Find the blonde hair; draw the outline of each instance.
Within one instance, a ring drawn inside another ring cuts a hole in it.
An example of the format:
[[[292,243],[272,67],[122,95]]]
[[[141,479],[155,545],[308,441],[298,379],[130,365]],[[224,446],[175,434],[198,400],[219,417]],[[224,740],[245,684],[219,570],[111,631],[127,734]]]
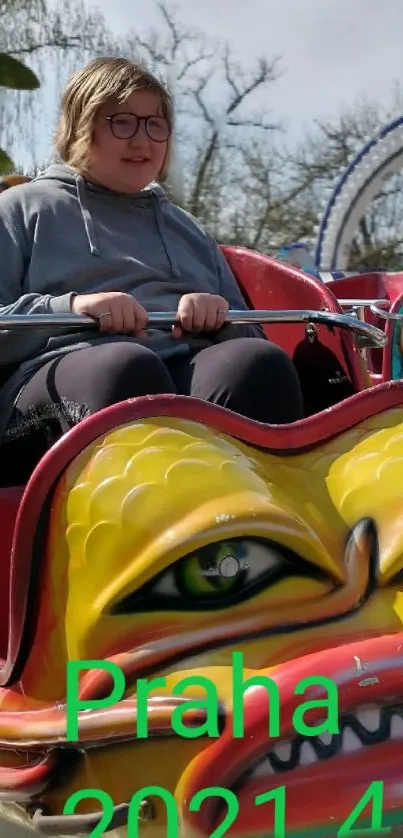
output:
[[[136,91],[143,90],[153,91],[161,97],[162,113],[172,129],[173,123],[173,105],[169,90],[146,68],[139,63],[122,58],[101,57],[94,60],[80,70],[74,73],[69,80],[62,96],[60,117],[55,137],[56,150],[63,161],[79,170],[86,170],[91,164],[91,149],[93,132],[98,111],[111,97],[122,103]],[[168,140],[164,164],[157,178],[162,180],[166,177],[172,152],[172,134]]]

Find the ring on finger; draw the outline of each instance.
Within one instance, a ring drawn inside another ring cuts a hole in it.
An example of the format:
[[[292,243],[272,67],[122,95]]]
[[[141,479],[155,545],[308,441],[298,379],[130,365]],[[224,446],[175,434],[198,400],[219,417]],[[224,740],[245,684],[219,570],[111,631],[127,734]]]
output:
[[[111,316],[111,312],[110,311],[106,311],[101,313],[97,315],[98,321],[107,316]]]

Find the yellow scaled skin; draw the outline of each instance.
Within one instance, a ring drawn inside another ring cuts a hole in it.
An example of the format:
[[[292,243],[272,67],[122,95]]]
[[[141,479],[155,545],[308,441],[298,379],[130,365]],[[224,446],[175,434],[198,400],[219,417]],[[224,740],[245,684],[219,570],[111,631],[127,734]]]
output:
[[[278,665],[315,651],[334,648],[349,641],[401,631],[403,616],[403,585],[392,580],[403,567],[402,497],[403,493],[403,408],[388,411],[303,454],[284,456],[268,454],[191,421],[156,417],[120,427],[97,440],[72,462],[57,484],[51,510],[36,638],[21,680],[21,690],[34,707],[66,702],[66,661],[78,659],[102,659],[127,650],[138,652],[138,678],[152,670],[152,677],[167,675],[166,687],[155,692],[168,695],[184,675],[201,674],[212,679],[226,708],[231,706],[231,657],[234,650],[244,651],[245,677],[263,669],[275,672]],[[269,539],[289,549],[322,572],[322,578],[303,577],[291,564],[288,575],[235,605],[221,607],[197,611],[169,581],[172,599],[169,609],[135,610],[126,614],[110,614],[111,608],[160,574],[208,544],[241,537]],[[192,762],[203,753],[208,761],[209,739],[189,740],[175,736],[118,744],[89,752],[77,771],[44,797],[51,814],[61,814],[68,796],[78,789],[94,787],[107,791],[117,804],[128,801],[135,790],[152,783],[181,794],[192,771]],[[368,563],[346,565],[345,552],[348,535],[359,520],[373,517],[378,530],[379,554],[376,589],[362,607],[355,608],[368,582]],[[139,828],[149,838],[165,837],[165,809],[161,801],[155,800],[155,819]],[[85,800],[76,812],[92,811],[98,804]],[[201,695],[194,687],[188,694]]]

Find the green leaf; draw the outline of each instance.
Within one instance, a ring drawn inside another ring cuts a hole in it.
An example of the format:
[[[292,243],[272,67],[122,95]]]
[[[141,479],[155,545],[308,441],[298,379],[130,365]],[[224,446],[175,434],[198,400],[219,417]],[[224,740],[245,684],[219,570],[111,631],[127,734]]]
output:
[[[40,87],[40,83],[37,77],[30,68],[18,60],[9,55],[4,53],[0,53],[0,86],[21,90],[33,90]]]
[[[15,169],[15,165],[13,162],[4,150],[0,148],[0,174],[8,173],[14,169]]]

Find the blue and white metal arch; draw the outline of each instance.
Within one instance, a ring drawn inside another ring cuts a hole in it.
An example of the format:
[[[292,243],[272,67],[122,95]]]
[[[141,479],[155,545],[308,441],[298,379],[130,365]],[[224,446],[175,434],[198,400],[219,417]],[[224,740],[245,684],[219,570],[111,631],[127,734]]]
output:
[[[403,115],[382,128],[374,138],[370,140],[351,162],[336,185],[327,204],[319,227],[315,249],[315,263],[319,270],[326,271],[347,270],[350,247],[360,221],[370,203],[379,193],[389,178],[403,169]]]

